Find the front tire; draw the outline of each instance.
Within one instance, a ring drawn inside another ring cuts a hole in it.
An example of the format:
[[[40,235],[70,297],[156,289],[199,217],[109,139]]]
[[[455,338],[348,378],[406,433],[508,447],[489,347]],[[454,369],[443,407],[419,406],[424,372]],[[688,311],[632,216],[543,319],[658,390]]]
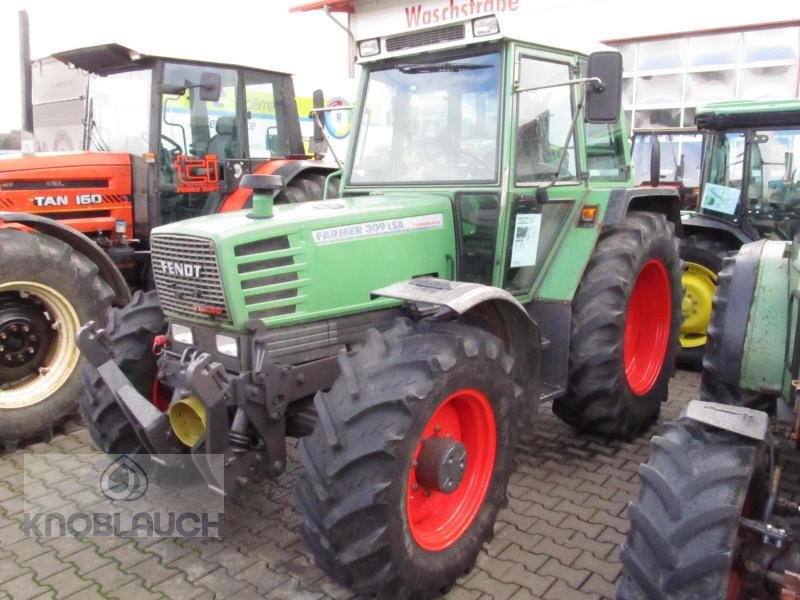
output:
[[[755,442],[728,432],[709,428],[687,418],[666,424],[662,433],[652,439],[650,460],[639,468],[642,486],[638,500],[629,504],[630,531],[620,553],[623,569],[617,591],[619,600],[637,600],[658,598],[664,600],[722,600],[738,596],[739,579],[730,575],[737,565],[735,553],[740,521],[747,497],[752,514],[758,514],[758,508],[751,503],[758,495],[760,457]]]
[[[113,344],[115,361],[139,393],[149,398],[154,395],[157,369],[156,358],[151,350],[156,336],[166,333],[167,324],[155,291],[145,293],[140,291],[135,293],[131,302],[121,309],[115,308],[109,311],[106,330]],[[96,445],[106,453],[115,454],[132,454],[147,453],[113,395],[93,365],[86,363],[82,372],[83,388],[79,403],[81,414]]]
[[[113,298],[112,289],[99,275],[97,266],[64,242],[46,235],[3,228],[0,232],[0,446],[10,451],[19,443],[37,437],[46,441],[52,437],[54,429],[76,412],[76,399],[80,390],[80,370],[83,360],[75,344],[76,330],[89,319],[103,323],[105,313]]]
[[[363,348],[352,355],[340,354],[340,375],[331,390],[314,398],[319,422],[313,434],[300,441],[300,454],[306,471],[296,490],[297,508],[301,515],[301,534],[320,566],[334,579],[360,593],[396,598],[423,598],[438,595],[472,567],[483,543],[491,537],[498,511],[504,501],[512,467],[522,389],[514,383],[514,361],[504,352],[500,340],[477,328],[451,323],[416,323],[401,318],[385,335],[371,329]],[[465,470],[460,467],[462,451],[466,451]]]
[[[662,401],[666,400],[668,384],[677,349],[681,299],[680,266],[672,225],[660,214],[640,212],[630,214],[620,225],[605,229],[599,239],[574,299],[569,361],[568,393],[553,402],[553,413],[575,428],[605,436],[629,439],[644,431],[657,419]]]

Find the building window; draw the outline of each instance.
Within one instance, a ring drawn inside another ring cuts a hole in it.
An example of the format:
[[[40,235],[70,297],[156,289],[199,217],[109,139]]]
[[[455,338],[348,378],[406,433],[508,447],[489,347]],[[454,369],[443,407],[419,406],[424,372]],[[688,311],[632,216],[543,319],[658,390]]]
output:
[[[695,108],[704,103],[739,99],[754,100],[798,97],[798,76],[800,57],[800,26],[754,29],[711,34],[681,35],[666,39],[633,41],[616,44],[623,56],[624,73],[623,86],[623,102],[628,120],[636,128],[669,127],[693,127]]]

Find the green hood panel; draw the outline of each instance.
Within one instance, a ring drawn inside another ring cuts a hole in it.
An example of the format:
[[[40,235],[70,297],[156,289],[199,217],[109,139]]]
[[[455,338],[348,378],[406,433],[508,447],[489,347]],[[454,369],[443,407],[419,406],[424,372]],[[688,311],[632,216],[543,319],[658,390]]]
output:
[[[397,304],[393,299],[370,299],[371,291],[397,281],[426,274],[452,278],[456,251],[451,201],[444,195],[400,193],[275,206],[273,218],[259,220],[248,217],[249,211],[222,214],[184,221],[156,228],[152,236],[166,240],[182,236],[210,240],[214,245],[231,324],[238,331],[252,318],[262,319],[271,327],[311,321],[371,310]],[[209,317],[171,309],[169,303],[162,302],[168,315],[208,323]],[[154,243],[153,256],[154,269],[160,269],[162,256]],[[178,275],[171,272],[170,279],[178,279]]]

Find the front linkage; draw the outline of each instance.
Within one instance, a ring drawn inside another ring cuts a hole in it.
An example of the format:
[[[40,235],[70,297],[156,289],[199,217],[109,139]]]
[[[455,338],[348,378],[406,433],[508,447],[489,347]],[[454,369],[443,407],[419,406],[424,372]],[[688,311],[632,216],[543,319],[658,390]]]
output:
[[[337,372],[327,359],[300,366],[280,366],[266,360],[266,353],[255,331],[264,327],[255,323],[249,333],[253,340],[253,369],[237,375],[231,374],[209,354],[191,349],[180,353],[161,347],[158,362],[159,384],[174,391],[169,412],[164,412],[139,392],[115,362],[112,345],[107,333],[92,321],[80,328],[77,342],[80,349],[102,378],[143,446],[158,461],[169,464],[171,455],[190,451],[195,465],[213,491],[227,495],[248,484],[253,478],[278,476],[286,467],[286,410],[289,402],[312,394],[319,388],[330,387]]]

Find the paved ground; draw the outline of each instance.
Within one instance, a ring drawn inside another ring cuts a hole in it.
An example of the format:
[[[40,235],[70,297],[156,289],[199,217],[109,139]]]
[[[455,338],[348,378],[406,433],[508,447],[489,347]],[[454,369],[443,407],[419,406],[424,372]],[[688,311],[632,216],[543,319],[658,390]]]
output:
[[[315,566],[298,536],[298,518],[291,504],[291,489],[301,467],[293,452],[289,472],[237,508],[227,510],[228,536],[223,540],[26,538],[21,531],[22,458],[24,452],[92,452],[88,433],[75,423],[49,445],[39,444],[0,457],[0,600],[38,598],[91,599],[99,597],[144,600],[151,598],[196,599],[236,597],[241,600],[260,597],[312,599],[353,597],[349,592],[333,583]],[[578,436],[553,416],[548,405],[543,407],[536,431],[524,437],[517,456],[518,467],[511,480],[509,506],[500,513],[495,537],[480,556],[475,569],[457,582],[447,599],[515,598],[574,599],[612,597],[619,570],[618,547],[628,527],[624,512],[628,501],[638,492],[637,466],[647,458],[649,434],[631,443],[606,443],[589,436]],[[690,398],[697,396],[698,375],[679,371],[670,388],[670,399],[662,411],[662,419],[671,419]]]

